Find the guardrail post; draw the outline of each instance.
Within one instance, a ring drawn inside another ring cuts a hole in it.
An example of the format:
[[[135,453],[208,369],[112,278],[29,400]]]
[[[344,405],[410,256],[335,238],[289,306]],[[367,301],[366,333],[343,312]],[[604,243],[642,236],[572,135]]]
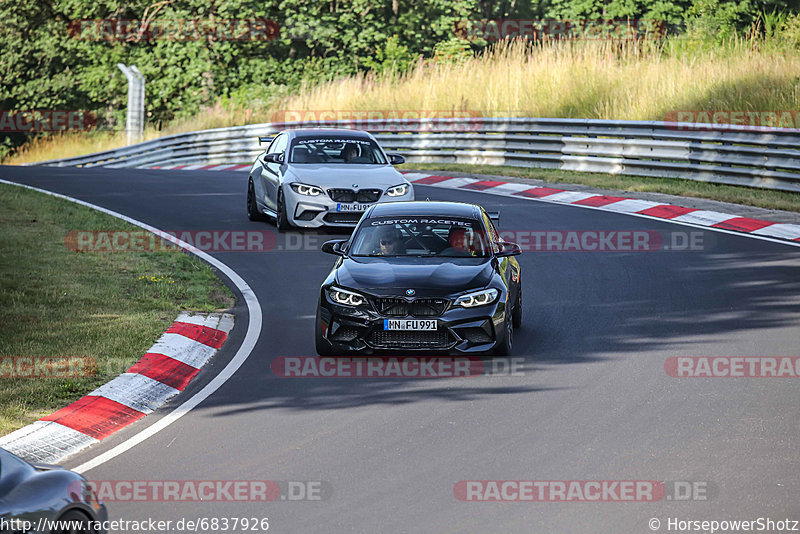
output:
[[[132,144],[141,140],[143,135],[144,119],[145,97],[145,78],[136,66],[127,66],[119,62],[117,66],[125,75],[128,82],[127,108],[126,121],[127,144]]]

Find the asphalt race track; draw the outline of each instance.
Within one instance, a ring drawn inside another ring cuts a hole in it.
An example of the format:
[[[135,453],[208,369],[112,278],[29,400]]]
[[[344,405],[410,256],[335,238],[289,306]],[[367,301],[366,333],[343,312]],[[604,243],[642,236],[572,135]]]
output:
[[[335,259],[318,251],[318,244],[337,235],[306,232],[309,249],[214,253],[252,286],[263,308],[264,326],[257,346],[237,374],[194,410],[151,438],[85,474],[94,480],[232,480],[319,481],[330,490],[323,501],[177,503],[167,502],[108,502],[110,517],[128,520],[269,517],[270,533],[410,533],[651,532],[648,521],[658,517],[665,532],[668,520],[800,519],[799,382],[791,378],[672,378],[664,370],[670,356],[800,356],[800,248],[624,215],[483,194],[417,186],[417,199],[473,201],[501,214],[500,230],[631,230],[702,233],[701,250],[632,252],[529,252],[520,256],[525,291],[523,328],[515,333],[515,356],[524,359],[523,375],[441,379],[278,378],[269,367],[277,356],[314,356],[313,324],[318,288]],[[44,188],[97,204],[166,230],[274,230],[272,223],[252,223],[245,216],[246,173],[0,166],[0,178]],[[454,497],[454,484],[466,480],[646,480],[695,482],[710,488],[704,500],[664,499],[658,502],[462,502]],[[230,360],[248,322],[237,307],[237,323],[230,340],[190,388],[168,404],[174,407],[194,393]],[[120,443],[169,413],[169,406],[68,460],[67,467],[75,467]]]

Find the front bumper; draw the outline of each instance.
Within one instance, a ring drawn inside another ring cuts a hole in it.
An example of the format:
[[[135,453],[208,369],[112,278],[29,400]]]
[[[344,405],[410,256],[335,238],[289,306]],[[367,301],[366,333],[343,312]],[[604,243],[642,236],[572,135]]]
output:
[[[408,315],[402,317],[378,313],[375,301],[379,297],[371,298],[367,304],[357,308],[335,304],[329,300],[323,287],[320,297],[317,319],[319,323],[317,327],[318,340],[325,344],[331,351],[342,353],[359,353],[368,354],[403,351],[423,352],[440,352],[454,354],[491,352],[500,343],[505,342],[504,322],[506,318],[506,303],[502,298],[489,305],[468,309],[452,305],[453,299],[445,299],[448,303],[444,312],[438,315]],[[438,328],[434,331],[417,331],[383,330],[386,319],[436,319]]]
[[[300,194],[287,185],[284,189],[284,194],[287,215],[292,225],[304,228],[317,228],[325,226],[336,227],[354,227],[365,211],[339,211],[339,204],[352,204],[333,201],[327,194],[314,197]],[[408,191],[404,196],[390,197],[383,193],[377,202],[365,203],[370,205],[378,203],[414,200],[413,187],[410,186]]]

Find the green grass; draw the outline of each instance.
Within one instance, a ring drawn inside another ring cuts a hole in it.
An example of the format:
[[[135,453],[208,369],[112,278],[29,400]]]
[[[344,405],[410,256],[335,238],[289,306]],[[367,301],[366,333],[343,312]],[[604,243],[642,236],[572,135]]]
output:
[[[525,167],[454,164],[429,164],[409,163],[407,170],[454,172],[511,177],[539,180],[547,184],[579,184],[604,189],[638,192],[652,192],[691,197],[701,198],[771,209],[800,212],[800,193],[796,193],[688,180],[665,178],[641,177],[626,175],[614,175],[599,173],[589,173]]]
[[[233,303],[233,296],[208,265],[181,252],[137,253],[76,253],[67,248],[63,239],[69,230],[132,230],[137,228],[112,217],[82,206],[10,185],[0,185],[0,306],[0,356],[89,357],[96,361],[96,371],[90,376],[78,378],[46,379],[24,378],[0,379],[0,434],[6,434],[70,403],[122,372],[139,359],[172,322],[180,310],[211,311],[229,308]]]

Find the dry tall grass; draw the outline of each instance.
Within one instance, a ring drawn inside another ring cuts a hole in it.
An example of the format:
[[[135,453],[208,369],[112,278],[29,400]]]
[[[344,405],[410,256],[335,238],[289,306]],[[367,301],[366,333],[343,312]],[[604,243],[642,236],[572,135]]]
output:
[[[178,121],[161,131],[147,130],[146,138],[180,132],[250,123],[269,122],[279,110],[381,110],[470,111],[485,116],[573,117],[640,120],[662,120],[672,110],[726,110],[745,111],[800,110],[800,50],[791,47],[777,48],[762,47],[752,40],[742,39],[722,48],[704,48],[696,43],[675,39],[664,42],[596,42],[531,44],[523,42],[502,43],[478,56],[459,63],[421,62],[404,75],[360,75],[309,86],[304,84],[296,94],[269,103],[255,102],[246,109],[233,109],[219,104],[188,120]],[[6,161],[15,164],[80,154],[124,145],[124,134],[96,134],[87,136],[65,136],[37,143]]]
[[[734,53],[702,53],[692,56],[674,53],[660,53],[655,46],[610,43],[547,44],[533,47],[520,42],[495,48],[472,60],[459,64],[422,64],[400,79],[377,80],[369,76],[358,76],[306,88],[284,103],[285,109],[384,110],[442,110],[475,111],[487,116],[507,114],[519,116],[597,118],[639,120],[662,120],[667,112],[675,110],[734,110],[739,111],[800,109],[800,53],[762,52],[749,48],[744,41]]]

